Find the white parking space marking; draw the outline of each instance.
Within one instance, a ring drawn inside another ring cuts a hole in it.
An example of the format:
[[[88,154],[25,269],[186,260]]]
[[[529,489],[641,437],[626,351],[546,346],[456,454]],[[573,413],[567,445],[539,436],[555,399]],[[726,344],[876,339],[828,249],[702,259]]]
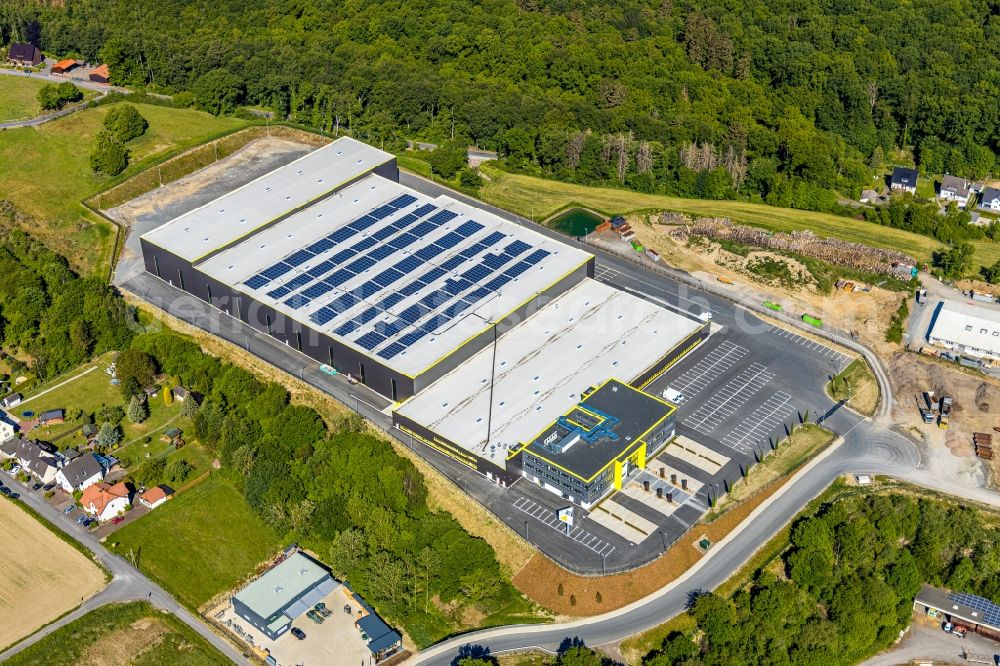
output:
[[[764,387],[775,376],[759,363],[753,363],[708,399],[689,417],[685,419],[682,423],[702,434],[709,435],[725,420],[745,404],[750,398]]]
[[[708,353],[687,371],[669,383],[669,387],[680,392],[688,399],[696,395],[713,383],[748,353],[747,349],[728,341],[725,341]]]
[[[622,275],[619,271],[602,266],[599,265],[595,272],[595,276],[598,280],[607,279],[614,279],[619,277]]]
[[[753,446],[763,441],[774,428],[795,411],[791,403],[793,398],[785,392],[777,392],[761,405],[749,416],[721,440],[722,444],[748,455]]]
[[[771,326],[768,332],[788,340],[820,355],[832,359],[835,363],[838,371],[843,370],[853,359],[849,356],[839,352],[827,346],[791,332],[777,326]]]
[[[579,527],[572,527],[567,535],[565,523],[559,521],[555,513],[528,499],[522,497],[513,502],[513,506],[547,526],[576,541],[603,557],[607,557],[616,547]]]

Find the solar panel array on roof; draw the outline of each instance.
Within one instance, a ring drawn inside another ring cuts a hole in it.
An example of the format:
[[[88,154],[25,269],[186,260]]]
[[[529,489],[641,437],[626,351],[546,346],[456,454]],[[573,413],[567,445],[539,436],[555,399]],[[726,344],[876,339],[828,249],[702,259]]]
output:
[[[983,622],[992,626],[1000,626],[1000,606],[985,598],[975,595],[967,593],[949,593],[948,598],[955,603],[962,604],[982,613],[981,618]]]

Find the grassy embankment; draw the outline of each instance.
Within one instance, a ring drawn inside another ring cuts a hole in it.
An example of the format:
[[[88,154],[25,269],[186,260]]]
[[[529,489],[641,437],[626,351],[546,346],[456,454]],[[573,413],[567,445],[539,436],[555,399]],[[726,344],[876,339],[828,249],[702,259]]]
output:
[[[836,215],[776,207],[739,201],[690,199],[661,195],[655,195],[611,188],[591,187],[505,172],[487,165],[481,169],[488,178],[481,191],[481,197],[487,202],[536,220],[542,220],[569,206],[582,206],[608,214],[622,214],[646,210],[673,211],[699,216],[729,217],[732,221],[784,232],[810,230],[819,235],[905,252],[922,262],[930,262],[932,253],[943,244],[925,236]],[[984,241],[973,242],[976,249],[974,271],[981,265],[991,265],[1000,259],[1000,244]]]
[[[877,382],[868,365],[862,359],[856,359],[827,385],[827,391],[833,400],[846,400],[849,407],[862,414],[868,416],[873,414],[878,404],[880,394]]]
[[[142,601],[104,606],[61,628],[7,661],[8,666],[32,666],[39,663],[49,666],[74,666],[78,664],[100,664],[110,666],[216,666],[229,663],[227,659],[199,635],[174,616],[160,612]]]
[[[102,128],[103,117],[112,106],[106,105],[80,111],[37,127],[16,128],[3,132],[0,144],[0,200],[7,200],[32,217],[30,233],[67,258],[77,271],[107,277],[115,236],[113,226],[87,210],[80,201],[107,187],[110,178],[93,174],[89,166],[89,153],[95,137]],[[218,133],[245,125],[245,121],[212,115],[188,109],[177,109],[139,104],[137,108],[150,124],[146,133],[128,144],[131,155],[131,165],[118,180],[143,170],[156,156],[185,147],[199,144]],[[14,96],[7,90],[8,77],[4,77],[4,86],[0,86],[0,108],[13,103]]]

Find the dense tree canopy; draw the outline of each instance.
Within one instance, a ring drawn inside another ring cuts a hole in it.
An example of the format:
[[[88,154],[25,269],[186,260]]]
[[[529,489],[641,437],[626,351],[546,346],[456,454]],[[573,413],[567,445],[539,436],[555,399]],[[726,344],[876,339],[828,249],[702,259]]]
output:
[[[791,529],[791,548],[782,558],[779,577],[771,566],[729,599],[708,593],[696,598],[689,611],[698,624],[698,633],[673,632],[657,652],[644,659],[644,666],[693,665],[833,665],[857,663],[892,644],[910,620],[913,600],[923,581],[1000,600],[1000,574],[996,565],[1000,554],[1000,530],[974,509],[902,495],[872,495],[841,499],[824,506],[817,514],[801,519]]]
[[[188,94],[189,101],[217,114],[245,104],[274,108],[280,116],[332,132],[344,128],[373,143],[399,143],[401,138],[470,142],[502,152],[510,165],[580,182],[615,182],[643,190],[711,198],[741,196],[799,208],[839,210],[836,193],[857,194],[896,146],[913,146],[921,170],[979,177],[993,169],[1000,142],[1000,13],[995,0],[958,0],[946,6],[926,0],[910,3],[739,2],[636,0],[611,3],[594,0],[378,1],[305,0],[291,4],[277,0],[73,0],[48,6],[0,0],[0,37],[36,34],[45,49],[109,62],[114,82]]]

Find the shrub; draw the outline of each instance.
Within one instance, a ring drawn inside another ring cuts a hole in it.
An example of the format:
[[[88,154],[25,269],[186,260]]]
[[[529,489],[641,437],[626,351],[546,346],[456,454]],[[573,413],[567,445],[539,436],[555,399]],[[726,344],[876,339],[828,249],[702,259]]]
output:
[[[105,116],[104,127],[121,142],[125,143],[142,135],[148,127],[148,122],[138,111],[134,106],[127,104],[120,104],[112,107]]]
[[[118,175],[128,166],[129,152],[122,143],[112,134],[106,130],[100,132],[97,137],[92,151],[90,155],[90,166],[94,172],[112,176]]]

